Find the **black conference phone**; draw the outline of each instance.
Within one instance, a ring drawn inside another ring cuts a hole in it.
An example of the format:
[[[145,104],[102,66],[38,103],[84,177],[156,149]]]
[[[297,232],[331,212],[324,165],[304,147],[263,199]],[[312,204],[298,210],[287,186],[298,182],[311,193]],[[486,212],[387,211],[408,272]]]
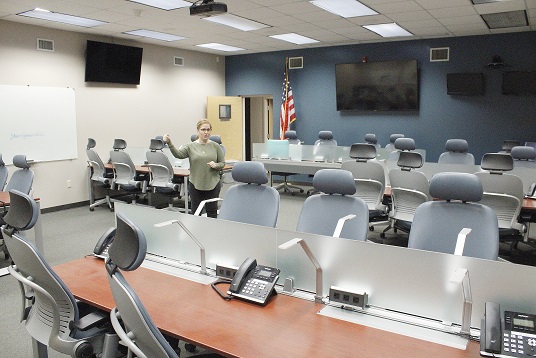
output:
[[[108,256],[108,250],[112,243],[116,233],[116,228],[112,227],[105,232],[98,241],[95,247],[93,252],[95,256],[106,259]]]
[[[235,274],[227,293],[231,296],[263,305],[265,305],[270,297],[276,293],[274,287],[279,277],[280,270],[276,268],[261,265],[257,265],[256,259],[251,258],[247,258],[241,265]]]
[[[495,357],[536,357],[536,315],[509,311],[505,311],[501,320],[500,308],[499,304],[491,302],[486,302],[485,307],[485,314],[481,324],[480,351],[481,355]]]

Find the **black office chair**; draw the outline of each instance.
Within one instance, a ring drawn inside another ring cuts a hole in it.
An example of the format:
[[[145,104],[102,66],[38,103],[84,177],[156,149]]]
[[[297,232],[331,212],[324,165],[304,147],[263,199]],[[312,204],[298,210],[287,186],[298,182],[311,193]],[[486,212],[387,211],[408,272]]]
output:
[[[126,141],[122,139],[114,139],[113,149],[110,153],[110,157],[114,172],[113,184],[121,190],[122,190],[134,196],[132,202],[135,204],[140,194],[145,193],[147,182],[147,175],[143,174],[137,174],[135,166],[129,155],[124,150],[127,145]]]
[[[112,181],[114,177],[113,172],[107,171],[98,153],[93,149],[96,145],[96,141],[92,138],[88,138],[88,142],[86,152],[88,159],[88,164],[91,168],[90,185],[94,184],[101,188],[105,191],[105,197],[96,201],[94,198],[93,190],[89,189],[90,197],[90,203],[89,210],[93,212],[95,207],[106,203],[111,212],[114,210],[112,202],[118,202],[119,200],[111,198]]]
[[[137,357],[160,358],[178,358],[179,356],[156,326],[140,299],[120,271],[134,271],[142,264],[146,254],[147,245],[144,233],[130,220],[122,214],[118,214],[115,239],[109,249],[109,256],[105,264],[111,289],[116,305],[111,311],[110,316],[113,326],[121,340]],[[196,357],[220,357],[215,354],[203,354]]]
[[[26,329],[42,350],[46,350],[46,345],[59,352],[75,357],[89,357],[93,354],[98,354],[102,353],[102,357],[115,357],[118,341],[111,328],[108,314],[83,303],[76,301],[69,289],[55,273],[35,246],[23,236],[21,232],[32,228],[38,219],[39,209],[34,200],[27,195],[15,190],[10,190],[11,207],[5,218],[6,224],[3,228],[3,234],[13,262],[8,268],[9,273],[19,282],[23,304],[21,316],[21,321],[25,322]]]

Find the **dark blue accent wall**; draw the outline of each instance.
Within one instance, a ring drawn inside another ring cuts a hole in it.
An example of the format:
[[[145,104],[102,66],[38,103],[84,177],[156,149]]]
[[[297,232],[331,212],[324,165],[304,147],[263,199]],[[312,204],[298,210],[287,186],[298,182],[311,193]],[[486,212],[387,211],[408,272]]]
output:
[[[375,133],[382,147],[388,142],[391,133],[401,133],[416,140],[417,147],[427,149],[427,161],[436,161],[444,149],[444,142],[450,138],[465,138],[478,164],[483,153],[500,151],[503,140],[536,141],[536,96],[506,96],[501,94],[502,70],[536,70],[536,31],[507,34],[366,44],[231,56],[226,58],[226,95],[274,95],[274,133],[277,138],[279,131],[278,122],[284,76],[285,57],[302,56],[304,60],[304,69],[289,70],[289,78],[293,90],[297,119],[291,127],[306,144],[313,144],[321,130],[331,130],[339,145],[347,146],[357,142],[363,142],[366,133]],[[380,61],[406,59],[418,59],[420,81],[420,110],[416,112],[337,112],[336,107],[335,80],[335,63],[358,62],[366,55],[369,61]],[[450,72],[483,72],[485,80],[485,96],[451,96],[446,94],[446,74]],[[430,48],[450,47],[450,62],[430,62]],[[493,69],[487,66],[491,61],[493,55],[500,55],[506,65],[501,69]]]

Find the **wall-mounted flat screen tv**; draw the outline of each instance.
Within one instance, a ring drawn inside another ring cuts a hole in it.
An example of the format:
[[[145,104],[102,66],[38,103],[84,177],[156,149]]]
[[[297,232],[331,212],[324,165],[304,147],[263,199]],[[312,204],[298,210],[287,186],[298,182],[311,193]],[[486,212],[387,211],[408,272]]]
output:
[[[130,84],[140,84],[140,79],[143,48],[115,44],[99,42],[88,40],[87,42],[86,57],[85,82],[100,82]]]
[[[484,93],[484,77],[483,73],[447,73],[447,94],[450,95],[468,95],[466,96],[483,95]]]
[[[536,71],[507,71],[503,72],[502,83],[502,94],[509,95],[536,95]]]
[[[417,60],[399,60],[397,61],[367,62],[336,64],[336,99],[338,111],[354,110],[361,111],[415,111],[419,109],[419,84]]]

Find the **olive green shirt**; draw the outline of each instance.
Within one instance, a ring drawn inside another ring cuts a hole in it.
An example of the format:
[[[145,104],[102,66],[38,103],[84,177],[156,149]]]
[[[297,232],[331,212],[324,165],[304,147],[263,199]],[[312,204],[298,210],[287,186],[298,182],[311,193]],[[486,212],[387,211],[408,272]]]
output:
[[[189,158],[190,166],[190,173],[189,180],[197,190],[204,190],[206,191],[214,189],[220,180],[220,172],[225,166],[224,154],[220,144],[209,140],[205,145],[196,141],[183,145],[177,149],[169,140],[168,146],[172,154],[177,158],[182,159]],[[216,163],[216,168],[211,168],[207,163],[213,161]]]

